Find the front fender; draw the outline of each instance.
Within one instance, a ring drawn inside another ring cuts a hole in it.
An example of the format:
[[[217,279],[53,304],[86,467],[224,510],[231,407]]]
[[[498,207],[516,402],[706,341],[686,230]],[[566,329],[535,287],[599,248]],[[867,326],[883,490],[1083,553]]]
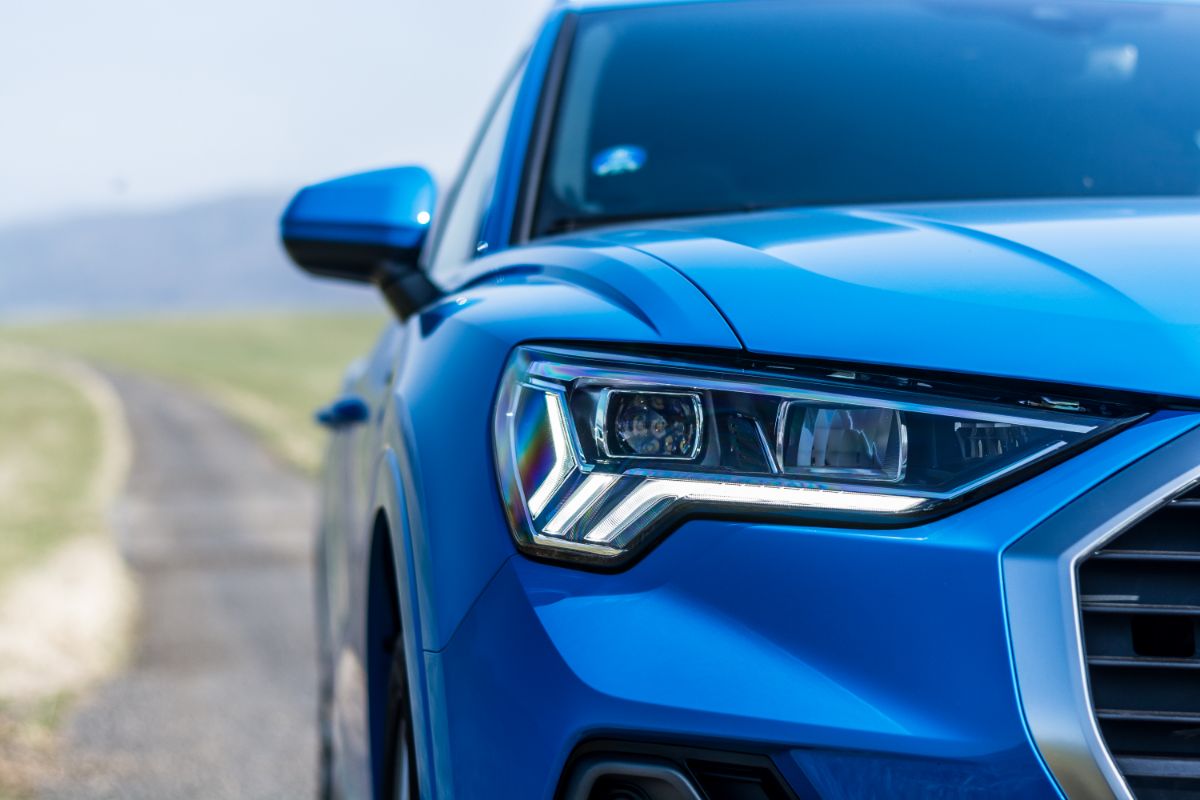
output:
[[[384,511],[390,523],[405,642],[410,654],[440,652],[448,645],[471,606],[516,551],[501,507],[491,441],[491,415],[500,377],[512,349],[527,341],[589,341],[738,349],[739,342],[714,307],[690,282],[666,265],[636,251],[610,246],[594,249],[558,246],[549,249],[508,251],[491,259],[494,270],[407,322],[405,343],[395,363],[395,376],[384,412],[382,449],[374,471],[372,509]],[[449,797],[451,785],[438,779],[437,755],[447,727],[437,714],[439,687],[430,685],[423,658],[410,658],[409,678],[414,694],[414,728],[424,794]]]
[[[739,341],[706,297],[673,269],[632,249],[608,245],[594,248],[579,244],[507,251],[489,261],[494,270],[409,321],[405,346],[398,359],[385,428],[385,449],[396,454],[399,485],[407,498],[416,604],[423,650],[438,651],[444,648],[471,605],[515,548],[507,529],[497,486],[491,439],[491,414],[500,376],[512,348],[527,341],[597,342],[738,349]]]
[[[404,451],[398,452],[389,446],[382,453],[373,470],[371,506],[384,516],[387,522],[386,531],[390,535],[401,621],[401,629],[407,653],[421,653],[425,648],[418,611],[417,590],[419,583],[416,572],[410,523],[410,514],[405,477],[413,472],[404,462],[406,457]],[[430,745],[428,707],[425,700],[429,695],[423,658],[409,658],[407,665],[416,753],[419,765],[432,765],[432,749]],[[422,796],[437,797],[436,772],[428,767],[418,770]],[[374,697],[367,713],[382,708],[381,701]],[[365,768],[359,774],[370,774],[368,754]],[[385,419],[385,424],[394,421]]]

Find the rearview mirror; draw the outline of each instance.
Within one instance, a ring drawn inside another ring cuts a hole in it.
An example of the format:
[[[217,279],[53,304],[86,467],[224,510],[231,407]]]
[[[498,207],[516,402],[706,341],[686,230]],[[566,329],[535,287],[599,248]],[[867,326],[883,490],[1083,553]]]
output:
[[[361,173],[308,186],[297,193],[284,212],[281,223],[282,240],[287,253],[300,268],[315,275],[378,285],[402,319],[437,297],[439,293],[417,266],[433,213],[436,196],[435,182],[425,168],[410,166]]]

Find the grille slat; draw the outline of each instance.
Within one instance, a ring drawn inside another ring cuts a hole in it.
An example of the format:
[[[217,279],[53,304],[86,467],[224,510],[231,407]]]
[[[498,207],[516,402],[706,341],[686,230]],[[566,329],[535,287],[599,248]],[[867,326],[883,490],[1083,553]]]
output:
[[[1096,714],[1099,719],[1132,722],[1145,722],[1179,724],[1193,724],[1200,725],[1200,712],[1160,712],[1120,709],[1097,709]]]
[[[1097,552],[1092,558],[1104,560],[1139,561],[1169,561],[1200,562],[1200,552],[1195,552],[1171,550],[1134,550],[1110,550]],[[1200,510],[1200,503],[1196,506]]]
[[[1108,748],[1138,798],[1200,796],[1200,620],[1200,486],[1193,486],[1120,535],[1080,565],[1080,604],[1089,678],[1097,721]]]
[[[1106,667],[1158,668],[1189,669],[1200,669],[1200,659],[1178,658],[1159,658],[1135,656],[1130,657],[1110,656],[1092,656],[1087,659],[1089,666]]]
[[[1189,759],[1151,758],[1130,758],[1117,758],[1117,763],[1127,775],[1146,777],[1156,777],[1200,779],[1200,762]]]
[[[1125,614],[1134,615],[1163,615],[1196,616],[1200,615],[1200,606],[1194,605],[1172,604],[1158,604],[1127,602],[1085,601],[1081,603],[1082,611],[1090,613]]]

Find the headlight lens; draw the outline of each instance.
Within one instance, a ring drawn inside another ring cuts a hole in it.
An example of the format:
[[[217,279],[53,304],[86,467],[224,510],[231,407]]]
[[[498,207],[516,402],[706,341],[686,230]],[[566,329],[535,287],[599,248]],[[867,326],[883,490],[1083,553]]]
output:
[[[524,549],[551,557],[617,564],[665,527],[686,514],[761,515],[824,519],[868,525],[904,524],[941,505],[1012,476],[1135,418],[1130,408],[972,393],[950,398],[944,390],[918,381],[822,370],[698,366],[678,361],[529,346],[517,349],[504,375],[493,423],[502,496],[515,538]]]

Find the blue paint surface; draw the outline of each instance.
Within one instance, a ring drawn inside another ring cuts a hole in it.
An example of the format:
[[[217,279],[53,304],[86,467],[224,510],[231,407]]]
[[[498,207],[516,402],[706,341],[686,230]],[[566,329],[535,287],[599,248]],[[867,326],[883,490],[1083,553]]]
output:
[[[427,232],[436,200],[436,191],[432,177],[421,167],[400,167],[352,175],[309,186],[299,192],[286,209],[281,222],[281,235],[284,240],[314,240],[393,248],[403,250],[419,247]]]
[[[1014,681],[999,560],[1011,543],[1118,471],[1200,424],[1200,342],[1200,199],[1178,198],[992,202],[822,207],[627,223],[525,242],[514,235],[530,148],[559,37],[574,16],[619,2],[556,7],[534,42],[481,230],[487,253],[472,260],[469,281],[406,322],[390,324],[373,350],[349,371],[340,392],[372,412],[335,431],[322,481],[318,574],[335,777],[347,798],[372,795],[371,724],[383,701],[367,692],[370,533],[382,514],[392,541],[423,797],[552,799],[568,756],[579,743],[598,737],[693,743],[766,754],[808,799],[1059,797],[1026,730]],[[925,524],[885,531],[733,520],[687,519],[630,568],[610,573],[584,571],[519,556],[501,506],[489,425],[501,372],[515,346],[557,342],[643,352],[686,351],[693,361],[741,357],[948,374],[1005,386],[1008,379],[1139,398],[1153,414],[1111,438],[974,506]],[[433,198],[395,206],[384,172],[299,197],[284,220],[285,234],[412,247],[423,233],[404,223],[433,208]],[[623,155],[606,148],[584,163],[615,181],[654,162],[626,144]]]

